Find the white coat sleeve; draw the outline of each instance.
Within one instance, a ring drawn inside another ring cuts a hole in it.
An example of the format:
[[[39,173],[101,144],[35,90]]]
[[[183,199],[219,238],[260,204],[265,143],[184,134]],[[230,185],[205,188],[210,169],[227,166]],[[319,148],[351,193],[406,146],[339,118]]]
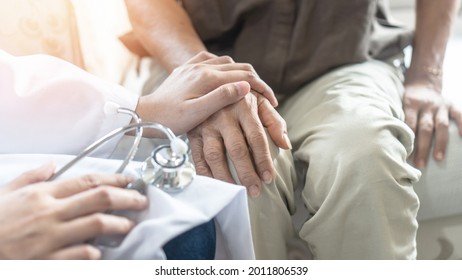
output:
[[[46,55],[37,55],[18,57],[12,56],[0,50],[0,153],[23,153],[76,154],[93,142],[107,133],[129,123],[131,118],[125,115],[105,115],[103,108],[107,101],[115,102],[123,107],[135,110],[139,97],[118,85],[104,81],[65,61]],[[111,142],[95,153],[96,156],[107,156],[114,148],[115,143]]]

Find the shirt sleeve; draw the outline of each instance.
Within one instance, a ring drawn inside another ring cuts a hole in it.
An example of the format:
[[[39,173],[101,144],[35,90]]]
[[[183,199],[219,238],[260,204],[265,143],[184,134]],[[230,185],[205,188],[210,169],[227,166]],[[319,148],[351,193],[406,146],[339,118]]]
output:
[[[0,50],[0,153],[26,153],[77,154],[90,144],[114,129],[127,124],[131,121],[131,117],[119,114],[115,115],[105,115],[103,106],[108,102],[114,102],[123,107],[134,110],[138,101],[138,96],[115,84],[102,80],[67,62],[51,56],[39,55],[16,57]],[[94,156],[107,156],[115,147],[117,141],[112,141],[95,152]]]

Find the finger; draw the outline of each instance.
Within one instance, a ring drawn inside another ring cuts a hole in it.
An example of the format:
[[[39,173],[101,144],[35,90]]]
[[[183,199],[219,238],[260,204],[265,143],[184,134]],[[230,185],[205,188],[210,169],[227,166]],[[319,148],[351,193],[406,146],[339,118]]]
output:
[[[214,178],[225,181],[231,183],[235,183],[232,176],[230,172],[224,147],[223,140],[218,133],[206,133],[203,135],[204,149],[204,156],[208,166],[209,166]]]
[[[426,111],[421,114],[417,130],[416,152],[414,160],[417,167],[421,168],[425,167],[428,161],[431,145],[434,127],[433,115],[430,111]]]
[[[438,111],[435,117],[435,140],[433,156],[435,159],[439,161],[444,159],[448,142],[449,136],[449,120],[448,111],[445,107],[441,107]]]
[[[241,184],[247,187],[250,195],[254,197],[259,195],[261,188],[261,181],[254,167],[247,143],[244,137],[243,132],[239,126],[233,125],[223,126],[221,131],[227,153],[235,168],[238,177]]]
[[[257,73],[252,65],[247,63],[233,63],[231,64],[224,64],[216,65],[215,69],[221,71],[245,71],[252,72],[256,74],[258,78],[258,73]]]
[[[40,182],[46,181],[48,179],[54,174],[56,167],[55,163],[50,162],[50,163],[44,165],[36,169],[31,170],[24,173],[18,177],[7,184],[8,190],[14,190],[22,187]]]
[[[108,214],[97,213],[90,215],[75,219],[64,224],[57,230],[56,235],[59,242],[65,246],[68,245],[86,241],[102,235],[125,235],[133,228],[135,224],[127,218]]]
[[[209,93],[198,98],[192,100],[190,105],[196,108],[201,108],[197,113],[199,119],[200,119],[199,123],[203,122],[206,119],[211,115],[223,108],[240,100],[248,93],[250,92],[250,85],[246,82],[235,82],[237,83],[226,84],[221,86]]]
[[[460,136],[462,136],[462,111],[457,107],[453,105],[451,105],[449,113],[450,113],[450,117],[456,122]]]
[[[269,100],[270,104],[274,107],[278,106],[278,102],[275,96],[273,91],[258,75],[255,71],[249,70],[233,70],[231,71],[222,71],[217,74],[217,78],[222,84],[235,82],[240,81],[245,81],[249,83],[251,88],[259,93]]]
[[[291,149],[292,147],[291,143],[287,134],[287,126],[285,121],[274,108],[270,105],[266,99],[262,98],[258,98],[259,105],[258,106],[258,112],[262,125],[267,128],[269,134],[274,143],[279,147],[283,149]]]
[[[188,133],[188,139],[189,139],[192,156],[197,174],[213,178],[212,172],[211,171],[205,159],[204,152],[204,146],[202,137],[200,134],[200,130],[197,128],[195,129],[199,131],[195,131]]]
[[[87,175],[76,178],[63,180],[58,181],[50,187],[52,194],[57,198],[62,198],[66,197],[103,185],[117,187],[121,188],[127,186],[134,179],[120,174],[100,174],[98,175],[94,174],[92,175]]]
[[[212,57],[202,62],[202,63],[212,65],[220,65],[224,64],[228,65],[233,64],[236,62],[229,56],[214,56],[216,57]]]
[[[404,106],[405,122],[412,130],[415,133],[417,133],[418,113],[418,110],[419,109],[408,106]]]
[[[209,52],[205,51],[201,51],[184,63],[186,64],[190,64],[201,63],[210,59],[213,58],[217,57],[217,56]]]
[[[88,244],[82,244],[70,247],[59,250],[45,257],[44,259],[53,260],[95,260],[100,259],[102,255],[100,250],[97,248]]]
[[[60,219],[67,220],[97,212],[101,212],[111,210],[141,210],[146,208],[148,204],[147,198],[136,191],[102,186],[104,187],[98,187],[75,195],[67,198],[63,202],[63,206],[60,212]]]
[[[253,158],[253,162],[258,172],[260,179],[267,184],[271,183],[275,173],[273,164],[269,148],[268,140],[263,126],[260,121],[257,110],[256,108],[254,115],[243,115],[242,117],[241,126],[244,132]]]

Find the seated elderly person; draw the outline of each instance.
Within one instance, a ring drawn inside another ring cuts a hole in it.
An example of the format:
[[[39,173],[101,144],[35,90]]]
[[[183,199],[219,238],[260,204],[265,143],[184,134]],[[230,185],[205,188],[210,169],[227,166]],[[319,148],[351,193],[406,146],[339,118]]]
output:
[[[215,114],[189,133],[195,163],[202,174],[228,181],[237,180],[247,187],[251,196],[249,203],[257,258],[287,259],[287,250],[294,235],[298,234],[317,259],[416,259],[417,214],[420,201],[414,189],[426,165],[431,155],[437,161],[445,160],[449,131],[449,118],[462,125],[461,111],[447,102],[441,94],[442,86],[441,68],[451,24],[455,17],[459,0],[418,0],[416,28],[414,39],[411,31],[394,24],[385,1],[330,1],[210,0],[206,1],[190,0],[126,0],[133,26],[134,36],[147,53],[157,59],[168,72],[199,51],[230,55],[229,65],[244,62],[250,63],[261,77],[274,89],[281,104],[279,111],[287,122],[287,133],[294,147],[293,154],[296,165],[291,164],[290,155],[286,155],[288,165],[272,164],[268,146],[261,144],[262,127],[266,127],[273,142],[281,147],[286,134],[271,126],[278,121],[265,115],[271,104],[259,96],[259,89],[253,88],[253,94]],[[297,186],[291,166],[296,166],[302,187],[302,199],[309,213],[303,219],[304,225],[299,232],[292,228],[291,217],[295,210],[293,190]],[[413,45],[412,63],[404,74],[403,48]],[[231,161],[235,165],[236,175],[228,166]],[[415,164],[407,161],[410,156]]]

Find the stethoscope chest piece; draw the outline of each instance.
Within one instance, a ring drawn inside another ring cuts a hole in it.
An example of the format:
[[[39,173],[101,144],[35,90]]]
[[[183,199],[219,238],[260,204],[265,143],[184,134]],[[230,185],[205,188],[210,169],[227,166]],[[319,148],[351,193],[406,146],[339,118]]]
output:
[[[152,152],[151,156],[146,159],[143,164],[141,170],[143,179],[149,186],[153,186],[167,192],[177,192],[182,190],[188,186],[193,180],[196,174],[194,166],[188,159],[188,155],[178,155],[173,152],[169,145],[161,145]]]

